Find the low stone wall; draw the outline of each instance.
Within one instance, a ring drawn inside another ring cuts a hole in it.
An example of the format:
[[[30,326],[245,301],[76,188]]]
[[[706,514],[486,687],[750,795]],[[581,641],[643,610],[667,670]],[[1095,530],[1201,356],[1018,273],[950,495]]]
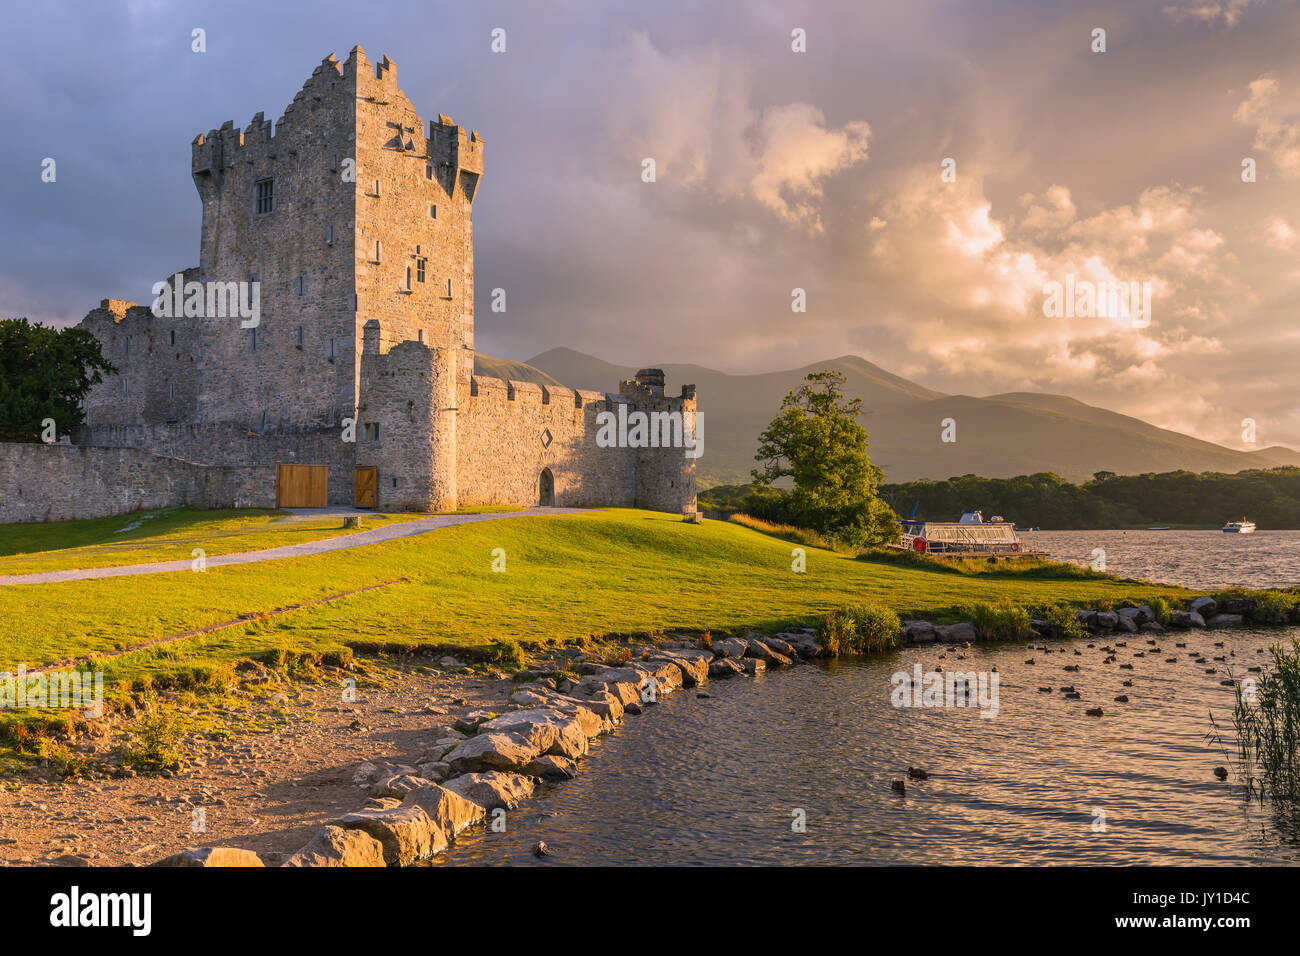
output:
[[[0,443],[0,524],[85,519],[170,507],[219,508],[273,508],[275,504],[275,471],[273,465],[251,466],[202,465],[133,448],[103,448],[64,444]]]

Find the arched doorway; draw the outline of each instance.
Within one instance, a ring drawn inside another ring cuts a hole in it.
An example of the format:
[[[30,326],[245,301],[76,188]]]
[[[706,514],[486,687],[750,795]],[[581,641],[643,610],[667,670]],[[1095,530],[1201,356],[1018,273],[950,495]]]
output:
[[[541,473],[539,480],[539,489],[538,502],[540,506],[554,506],[554,480],[553,475],[550,469],[546,467]]]

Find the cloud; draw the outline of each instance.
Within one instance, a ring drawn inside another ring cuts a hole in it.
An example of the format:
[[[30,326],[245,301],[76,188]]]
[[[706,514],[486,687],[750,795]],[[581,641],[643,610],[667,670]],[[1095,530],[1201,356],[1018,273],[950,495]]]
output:
[[[1220,22],[1229,28],[1236,27],[1245,9],[1261,0],[1183,0],[1179,3],[1169,4],[1162,8],[1164,13],[1176,22],[1190,21],[1214,24]]]
[[[825,178],[867,159],[870,126],[864,121],[852,121],[837,129],[826,127],[822,110],[804,103],[793,103],[766,111],[758,124],[757,168],[750,180],[750,188],[755,198],[786,222],[819,233],[823,231],[820,204],[824,197],[823,182]]]
[[[1278,103],[1279,85],[1275,77],[1266,74],[1251,82],[1248,87],[1248,95],[1235,112],[1234,117],[1238,122],[1256,127],[1252,145],[1272,155],[1276,166],[1286,179],[1300,179],[1300,115],[1288,115]]]

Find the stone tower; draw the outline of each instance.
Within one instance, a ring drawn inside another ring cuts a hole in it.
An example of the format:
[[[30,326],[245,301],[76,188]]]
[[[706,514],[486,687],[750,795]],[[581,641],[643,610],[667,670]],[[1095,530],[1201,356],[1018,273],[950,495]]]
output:
[[[275,127],[259,113],[242,133],[230,122],[193,140],[192,175],[203,204],[199,279],[204,282],[259,281],[262,319],[256,329],[242,329],[238,320],[207,320],[197,361],[199,382],[198,421],[264,422],[274,427],[335,424],[355,414],[359,399],[362,329],[373,318],[398,340],[417,340],[457,357],[458,378],[467,382],[473,370],[473,284],[472,203],[483,168],[482,140],[443,116],[425,126],[396,82],[396,66],[386,57],[373,68],[360,46],[341,65],[332,54],[318,66]]]

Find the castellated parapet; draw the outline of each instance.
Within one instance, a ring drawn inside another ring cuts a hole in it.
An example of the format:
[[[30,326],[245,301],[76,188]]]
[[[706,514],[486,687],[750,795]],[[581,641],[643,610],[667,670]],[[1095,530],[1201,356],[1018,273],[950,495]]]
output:
[[[119,371],[91,390],[78,442],[99,447],[128,447],[210,466],[328,465],[330,504],[353,504],[359,469],[377,469],[375,508],[438,511],[486,505],[617,505],[695,511],[695,460],[681,447],[639,447],[607,441],[609,420],[639,410],[650,416],[677,415],[690,435],[697,428],[694,386],[667,397],[663,372],[648,368],[610,394],[474,376],[473,204],[484,172],[483,138],[441,114],[426,124],[396,82],[396,66],[386,57],[373,65],[357,46],[344,62],[326,56],[275,124],[259,112],[241,131],[232,120],[193,139],[191,173],[203,207],[198,264],[165,278],[172,285],[257,289],[258,315],[157,313],[147,305],[106,299],[83,320]]]

